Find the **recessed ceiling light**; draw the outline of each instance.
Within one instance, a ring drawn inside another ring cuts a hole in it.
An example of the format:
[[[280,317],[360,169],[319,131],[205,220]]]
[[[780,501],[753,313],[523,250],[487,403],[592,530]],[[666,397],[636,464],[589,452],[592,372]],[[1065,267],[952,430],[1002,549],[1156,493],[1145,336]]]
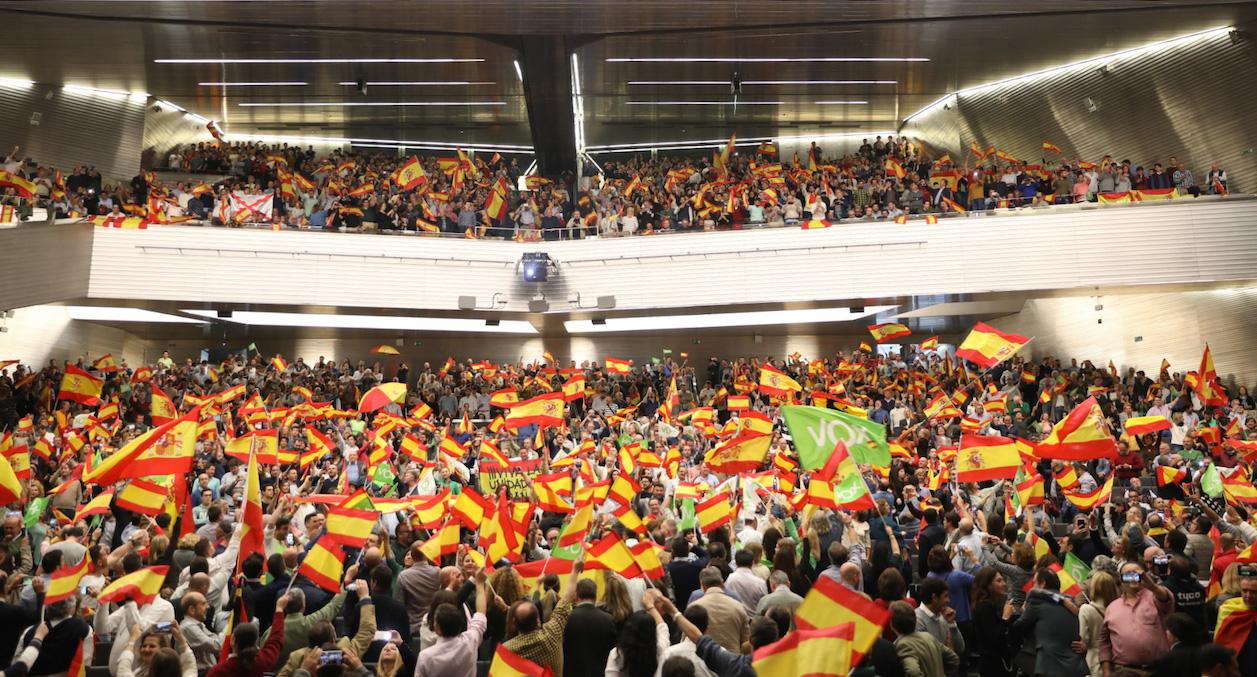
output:
[[[170,59],[154,59],[154,63],[171,64],[299,64],[374,63],[457,63],[484,62],[484,58],[334,58],[312,59],[268,59],[264,58],[252,59],[248,58],[240,59],[186,59],[172,58]]]
[[[493,85],[497,82],[489,81],[367,81],[365,84],[369,86],[462,86],[485,85]],[[342,86],[358,86],[358,82],[345,81],[337,83]]]
[[[786,102],[780,101],[730,101],[629,101],[625,103],[628,105],[650,105],[705,106],[762,105],[781,105]]]
[[[769,325],[820,323],[850,321],[899,307],[898,306],[865,306],[860,313],[848,308],[828,308],[680,315],[609,318],[596,325],[590,320],[569,320],[564,323],[567,331],[573,334],[667,330]]]
[[[0,78],[0,86],[21,87],[27,87],[32,86],[36,83],[30,80],[9,78]]]
[[[198,86],[235,87],[253,87],[276,86],[306,86],[308,82],[292,81],[280,81],[278,82],[199,82]]]
[[[929,62],[929,58],[919,57],[743,57],[623,57],[619,58],[607,58],[606,62],[638,62],[661,63],[770,63],[793,62],[819,62],[823,63],[838,62]]]
[[[243,102],[236,104],[241,107],[415,107],[440,107],[503,106],[507,104],[502,101],[488,101],[484,102],[466,101],[444,101],[416,102],[409,102]]]
[[[897,84],[898,80],[744,80],[742,85],[890,85]],[[729,86],[729,80],[660,80],[651,81],[628,81],[627,85],[675,85],[698,86],[708,85],[717,86]]]
[[[503,319],[495,326],[487,326],[483,318],[419,317],[409,316],[328,314],[249,311],[233,311],[231,318],[218,318],[217,311],[189,309],[184,312],[202,317],[220,319],[226,322],[255,326],[272,326],[314,328],[359,329],[406,331],[502,333],[511,334],[538,334],[536,328],[528,321]]]
[[[523,77],[522,68],[518,60],[513,60],[514,69],[520,82],[523,82]]]
[[[144,309],[127,307],[79,306],[65,306],[67,314],[72,320],[122,322],[182,323],[205,324],[203,320],[156,312]]]

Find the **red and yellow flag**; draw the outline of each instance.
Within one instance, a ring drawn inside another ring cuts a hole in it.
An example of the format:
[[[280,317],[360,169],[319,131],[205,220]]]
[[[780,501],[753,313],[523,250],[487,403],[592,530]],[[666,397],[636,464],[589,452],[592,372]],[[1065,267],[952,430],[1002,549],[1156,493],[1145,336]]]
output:
[[[1067,416],[1055,425],[1046,439],[1036,445],[1035,454],[1042,458],[1073,460],[1090,460],[1102,457],[1115,457],[1117,453],[1116,443],[1109,432],[1106,421],[1096,399],[1089,397],[1072,410]]]
[[[751,431],[720,443],[707,452],[705,460],[710,469],[716,472],[734,474],[758,469],[764,464],[772,439],[772,435]]]
[[[956,356],[968,360],[985,368],[990,368],[1011,357],[1029,342],[1030,338],[1010,333],[1002,332],[984,323],[978,322],[965,340],[955,351]]]
[[[85,556],[77,566],[63,566],[53,573],[46,587],[44,605],[50,605],[69,598],[76,594],[80,580],[89,572],[91,565],[91,559]]]
[[[789,397],[792,393],[801,392],[802,386],[792,378],[769,364],[765,364],[760,367],[758,387],[761,392],[767,395],[781,397]]]
[[[528,660],[506,648],[505,643],[499,643],[495,651],[494,658],[488,670],[488,677],[543,677],[549,674],[548,670],[539,665]]]
[[[88,406],[93,406],[97,404],[103,388],[104,381],[73,365],[67,364],[65,373],[61,382],[57,396],[57,400],[70,400]]]
[[[796,630],[788,633],[784,638],[755,650],[753,657],[753,667],[758,675],[805,675],[809,677],[845,677],[851,669],[855,629],[855,623],[848,622],[816,630]]]
[[[241,518],[241,526],[243,530],[240,542],[240,554],[237,565],[237,570],[249,554],[256,552],[265,552],[263,510],[261,495],[258,461],[258,452],[255,448],[254,453],[249,455],[245,489],[245,502]]]
[[[1020,456],[1012,439],[996,436],[962,435],[956,462],[957,473],[955,478],[960,482],[979,482],[988,480],[1011,479],[1015,477],[1021,464]]]
[[[883,323],[868,326],[868,330],[872,335],[876,343],[883,343],[887,341],[906,336],[911,335],[910,329],[904,325],[899,323]]]
[[[417,157],[412,155],[407,162],[398,169],[395,175],[395,181],[400,188],[405,191],[414,189],[422,185],[426,182],[426,176]]]
[[[309,551],[299,568],[298,572],[324,590],[335,593],[340,590],[344,569],[344,563],[345,553],[340,546],[332,542],[330,538],[320,538]]]
[[[695,514],[702,532],[707,533],[732,521],[735,511],[729,502],[730,495],[728,491],[722,491],[695,506]]]
[[[1065,491],[1064,495],[1066,499],[1080,510],[1090,510],[1107,501],[1112,493],[1113,479],[1111,475],[1108,480],[1094,491],[1088,494],[1082,494]]]
[[[1125,423],[1124,429],[1127,434],[1134,436],[1138,436],[1149,433],[1170,429],[1171,425],[1169,419],[1163,416],[1145,416],[1128,418]]]
[[[631,366],[630,361],[613,358],[605,358],[605,369],[609,374],[628,375],[631,371]]]
[[[160,513],[169,495],[169,488],[144,479],[135,479],[118,493],[116,505],[131,511],[146,515],[154,516]]]
[[[616,573],[625,578],[635,578],[642,575],[642,571],[638,566],[632,553],[615,532],[609,532],[595,543],[589,546],[586,551],[586,568],[590,570],[605,569]]]
[[[554,392],[541,395],[519,403],[510,408],[505,419],[505,427],[514,429],[530,425],[551,426],[558,426],[563,424],[566,404],[563,392]]]
[[[151,602],[159,593],[166,576],[169,567],[164,565],[144,568],[118,578],[101,590],[97,597],[98,601],[102,603],[112,602],[121,604],[127,600],[133,600],[141,607]]]
[[[151,387],[151,409],[150,414],[154,425],[161,425],[177,418],[178,414],[172,399],[168,396],[154,383]]]
[[[1156,477],[1158,487],[1163,487],[1172,484],[1179,484],[1186,478],[1187,474],[1186,469],[1169,466],[1157,465]]]
[[[890,616],[889,610],[845,587],[832,578],[821,576],[795,612],[795,624],[801,631],[829,628],[848,623],[854,624],[851,664],[857,664],[873,645]]]

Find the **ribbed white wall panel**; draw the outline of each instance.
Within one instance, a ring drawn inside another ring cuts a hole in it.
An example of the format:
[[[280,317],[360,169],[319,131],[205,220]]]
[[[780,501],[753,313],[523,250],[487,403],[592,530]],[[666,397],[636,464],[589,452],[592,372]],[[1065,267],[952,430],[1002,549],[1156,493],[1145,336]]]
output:
[[[93,231],[90,225],[58,224],[54,225],[29,223],[13,228],[0,229],[0,309],[10,309],[83,297],[87,293]]]
[[[21,146],[23,157],[30,157],[40,164],[59,168],[68,175],[78,165],[94,165],[107,181],[128,180],[139,171],[146,101],[141,98],[121,98],[116,96],[73,91],[38,83],[28,86],[0,86],[0,129],[5,130],[5,153],[15,144]]]
[[[559,272],[543,289],[555,310],[567,310],[568,294],[579,291],[587,305],[598,295],[616,295],[618,310],[853,299],[925,294],[1074,289],[1108,285],[1133,285],[1257,279],[1257,200],[1230,199],[946,219],[936,225],[876,223],[837,226],[819,231],[780,229],[530,244],[433,238],[172,226],[139,231],[96,230],[88,294],[92,298],[455,310],[459,294],[476,295],[484,305],[495,292],[511,297],[505,310],[524,311],[537,285],[525,286],[515,264],[524,252],[545,251],[559,261]]]
[[[124,330],[91,322],[71,320],[64,306],[43,305],[17,309],[14,317],[5,321],[8,331],[0,334],[0,354],[6,359],[18,359],[28,366],[42,367],[50,360],[95,359],[106,353],[125,359],[130,366],[155,361],[160,355],[160,349],[155,352],[149,349],[150,342]]]
[[[1257,287],[1211,291],[1172,293],[1120,294],[1098,297],[1043,298],[1028,301],[1020,313],[991,322],[998,328],[1035,337],[1027,348],[1033,356],[1088,359],[1100,367],[1106,366],[1111,359],[1123,374],[1128,367],[1140,368],[1155,376],[1163,358],[1169,360],[1173,372],[1198,370],[1203,346],[1209,343],[1217,369],[1225,382],[1252,388],[1257,382],[1257,354],[1253,350],[1257,333]]]

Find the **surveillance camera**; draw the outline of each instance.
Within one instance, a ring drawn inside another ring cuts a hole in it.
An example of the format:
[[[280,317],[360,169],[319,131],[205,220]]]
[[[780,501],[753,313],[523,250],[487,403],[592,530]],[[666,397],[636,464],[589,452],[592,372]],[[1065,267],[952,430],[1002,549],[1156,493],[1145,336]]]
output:
[[[152,107],[152,111],[155,113],[159,113],[163,110],[161,106],[158,104],[154,104]]]
[[[359,78],[356,82],[356,86],[358,91],[361,95],[366,96],[368,91],[368,87],[367,82],[364,78]]]

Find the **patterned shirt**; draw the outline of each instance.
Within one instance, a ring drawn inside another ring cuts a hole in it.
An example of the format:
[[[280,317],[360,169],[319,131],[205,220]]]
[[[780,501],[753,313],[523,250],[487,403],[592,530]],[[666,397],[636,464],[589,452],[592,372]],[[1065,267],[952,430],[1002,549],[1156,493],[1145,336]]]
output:
[[[562,674],[563,644],[564,629],[573,605],[565,598],[555,608],[549,620],[538,629],[531,632],[515,636],[504,643],[507,649],[543,667],[549,667],[555,675]]]

